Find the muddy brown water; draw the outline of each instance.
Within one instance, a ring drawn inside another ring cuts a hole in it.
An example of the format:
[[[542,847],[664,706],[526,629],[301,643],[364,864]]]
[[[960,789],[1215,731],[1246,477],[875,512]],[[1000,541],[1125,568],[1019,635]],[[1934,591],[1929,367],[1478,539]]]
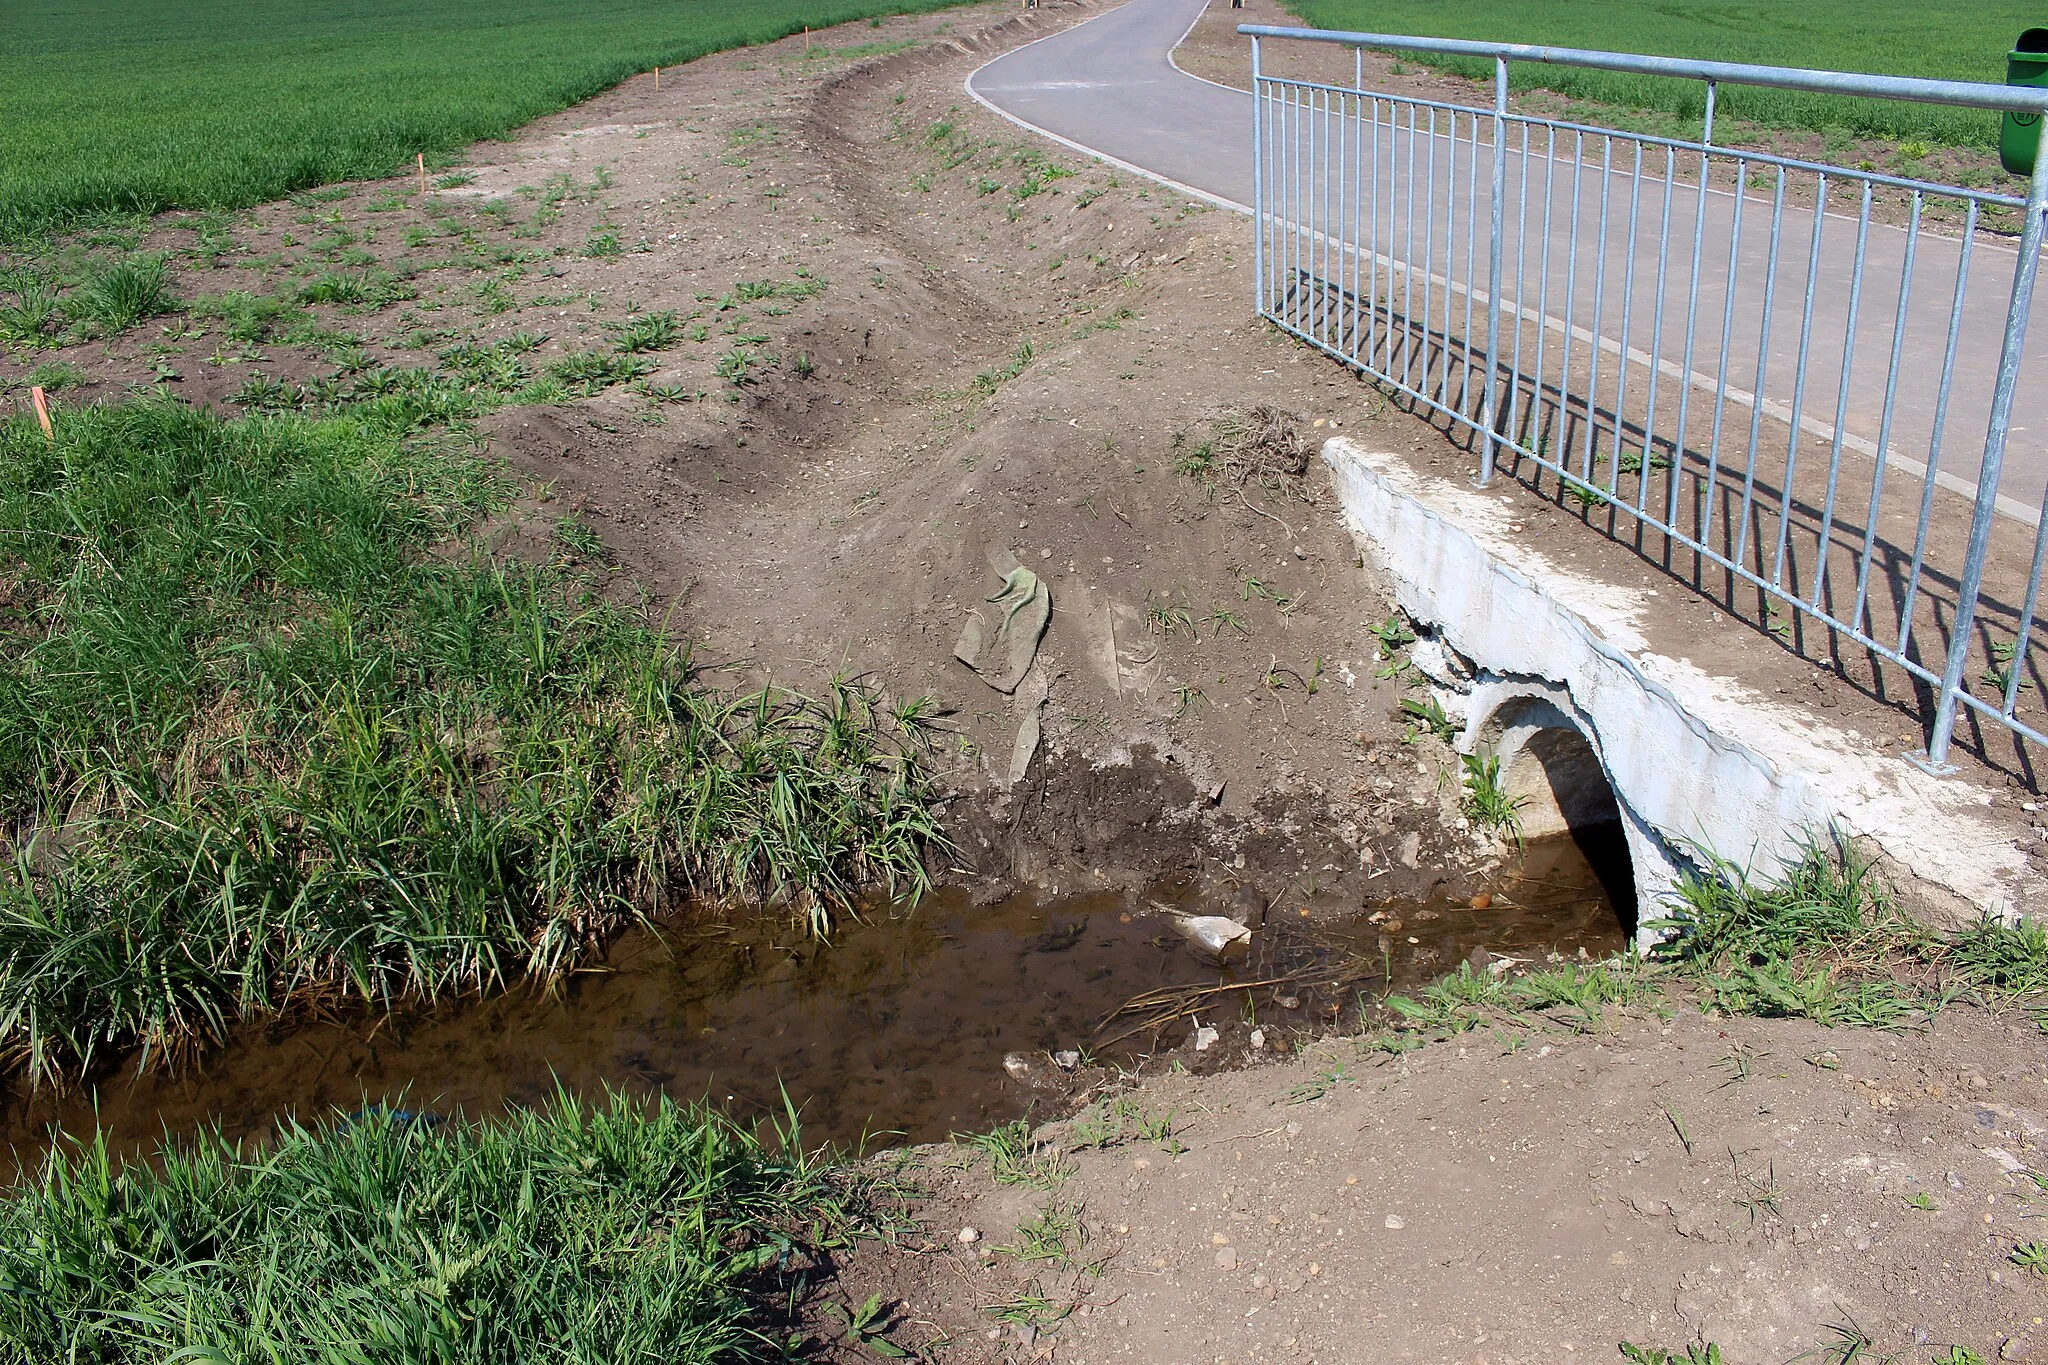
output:
[[[801,1111],[804,1141],[938,1140],[1028,1114],[1051,1116],[1114,1068],[1164,1064],[1167,1051],[1198,1071],[1242,1063],[1256,1024],[1273,1052],[1356,1016],[1362,998],[1431,979],[1477,950],[1520,958],[1609,954],[1624,945],[1626,917],[1584,851],[1565,839],[1532,846],[1493,881],[1491,905],[1389,903],[1334,920],[1296,887],[1274,902],[1246,960],[1221,968],[1196,958],[1150,899],[1103,893],[1045,900],[1022,895],[985,908],[944,892],[911,911],[847,927],[831,944],[816,943],[782,920],[627,933],[598,969],[578,974],[551,996],[523,991],[390,1016],[284,1021],[245,1029],[195,1067],[136,1076],[133,1063],[69,1094],[9,1092],[0,1134],[17,1170],[45,1150],[53,1127],[89,1133],[95,1113],[119,1152],[144,1153],[162,1136],[216,1124],[231,1137],[262,1138],[284,1113],[312,1119],[383,1103],[442,1113],[488,1114],[508,1104],[543,1105],[558,1086],[593,1097],[609,1087],[719,1102],[738,1115],[780,1115],[784,1090]],[[1188,1044],[1198,1023],[1219,1029],[1218,1043],[1198,1054]],[[1085,1049],[1083,1065],[1067,1075],[1050,1054]],[[1171,994],[1174,1003],[1116,1014],[1121,1004]],[[1004,1068],[1013,1052],[1031,1065],[1021,1080]],[[1275,983],[1193,996],[1188,993],[1249,981]],[[1593,847],[1594,862],[1611,870],[1611,848]],[[1195,888],[1160,893],[1187,903]],[[1193,1011],[1156,1024],[1182,1004]]]

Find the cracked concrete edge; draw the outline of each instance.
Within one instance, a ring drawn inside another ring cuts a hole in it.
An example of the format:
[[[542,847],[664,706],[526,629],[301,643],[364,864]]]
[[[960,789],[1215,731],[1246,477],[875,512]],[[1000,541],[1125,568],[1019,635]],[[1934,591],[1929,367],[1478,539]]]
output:
[[[1348,530],[1387,573],[1403,611],[1434,628],[1483,671],[1467,733],[1475,736],[1504,702],[1519,694],[1568,700],[1631,824],[1656,837],[1672,866],[1647,870],[1633,838],[1646,915],[1690,850],[1704,847],[1767,880],[1811,838],[1838,829],[1877,864],[1908,914],[1950,927],[1985,914],[2012,919],[2036,904],[2043,888],[2019,844],[2024,835],[1993,816],[1990,793],[1960,781],[1938,779],[1806,712],[1772,702],[1744,685],[1649,649],[1641,624],[1658,602],[1654,591],[1597,582],[1514,540],[1501,497],[1420,472],[1398,455],[1367,450],[1340,435],[1323,446]]]

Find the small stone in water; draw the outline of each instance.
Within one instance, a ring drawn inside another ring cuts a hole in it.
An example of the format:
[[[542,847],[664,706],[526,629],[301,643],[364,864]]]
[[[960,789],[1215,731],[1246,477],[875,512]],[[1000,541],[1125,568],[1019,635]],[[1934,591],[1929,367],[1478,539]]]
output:
[[[1276,1003],[1280,1008],[1288,1010],[1298,1010],[1301,1006],[1301,1001],[1299,997],[1294,995],[1284,995],[1276,998]]]
[[[1468,903],[1471,909],[1478,910],[1484,910],[1490,907],[1493,899],[1490,893],[1481,892],[1471,897]]]
[[[957,1239],[961,1244],[970,1245],[979,1241],[981,1235],[976,1228],[969,1226],[961,1229],[957,1235]]]
[[[1003,1057],[1003,1066],[1007,1074],[1013,1078],[1021,1080],[1029,1075],[1032,1069],[1030,1061],[1020,1053],[1011,1052]]]
[[[1071,1071],[1077,1067],[1080,1061],[1080,1052],[1073,1050],[1064,1050],[1054,1054],[1054,1061],[1063,1070]]]

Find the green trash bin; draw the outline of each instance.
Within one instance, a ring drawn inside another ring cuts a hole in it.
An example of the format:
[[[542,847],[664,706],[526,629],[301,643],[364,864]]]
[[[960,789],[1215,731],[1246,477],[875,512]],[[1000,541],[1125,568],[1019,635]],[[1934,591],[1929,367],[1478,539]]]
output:
[[[2036,112],[2007,112],[2002,115],[1999,148],[2002,166],[2013,174],[2031,176],[2040,134],[2041,113]],[[2008,56],[2007,85],[2048,88],[2048,28],[2030,28],[2022,33]]]

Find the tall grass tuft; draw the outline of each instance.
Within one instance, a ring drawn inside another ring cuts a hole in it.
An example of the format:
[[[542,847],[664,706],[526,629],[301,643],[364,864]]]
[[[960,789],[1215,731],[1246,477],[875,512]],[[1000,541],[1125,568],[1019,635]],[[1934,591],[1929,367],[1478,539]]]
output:
[[[1867,858],[1860,855],[1843,839],[1812,838],[1782,870],[1775,885],[1756,881],[1745,869],[1705,849],[1693,850],[1700,867],[1684,873],[1674,891],[1670,917],[1655,926],[1674,931],[1662,953],[1695,965],[1724,965],[1731,962],[1761,962],[1820,952],[1861,959],[1917,944],[1923,936],[1898,912]]]
[[[82,320],[92,324],[105,333],[118,333],[143,320],[169,311],[173,305],[166,263],[161,256],[145,255],[126,258],[101,269],[66,301],[67,308]]]
[[[585,1105],[560,1094],[551,1107],[487,1124],[373,1110],[315,1129],[291,1125],[268,1150],[249,1149],[213,1133],[162,1150],[157,1163],[116,1166],[101,1137],[53,1152],[33,1178],[0,1199],[0,1359],[99,1362],[327,1360],[399,1365],[520,1360],[712,1362],[767,1355],[768,1308],[759,1294],[797,1283],[805,1252],[842,1245],[869,1228],[870,1190],[849,1173],[803,1154],[792,1131],[773,1149],[719,1114],[662,1100]]]
[[[926,888],[925,852],[939,837],[919,752],[924,735],[915,705],[886,710],[869,689],[841,681],[815,700],[777,689],[730,697],[704,687],[660,625],[600,598],[567,557],[541,564],[491,556],[469,533],[521,491],[449,436],[403,441],[380,425],[285,416],[225,422],[167,401],[68,414],[53,446],[25,419],[0,426],[0,838],[0,1059],[44,1080],[139,1043],[153,1059],[205,1046],[238,1019],[325,997],[389,1004],[556,977],[677,892],[786,902],[820,934],[868,887],[911,896]]]

